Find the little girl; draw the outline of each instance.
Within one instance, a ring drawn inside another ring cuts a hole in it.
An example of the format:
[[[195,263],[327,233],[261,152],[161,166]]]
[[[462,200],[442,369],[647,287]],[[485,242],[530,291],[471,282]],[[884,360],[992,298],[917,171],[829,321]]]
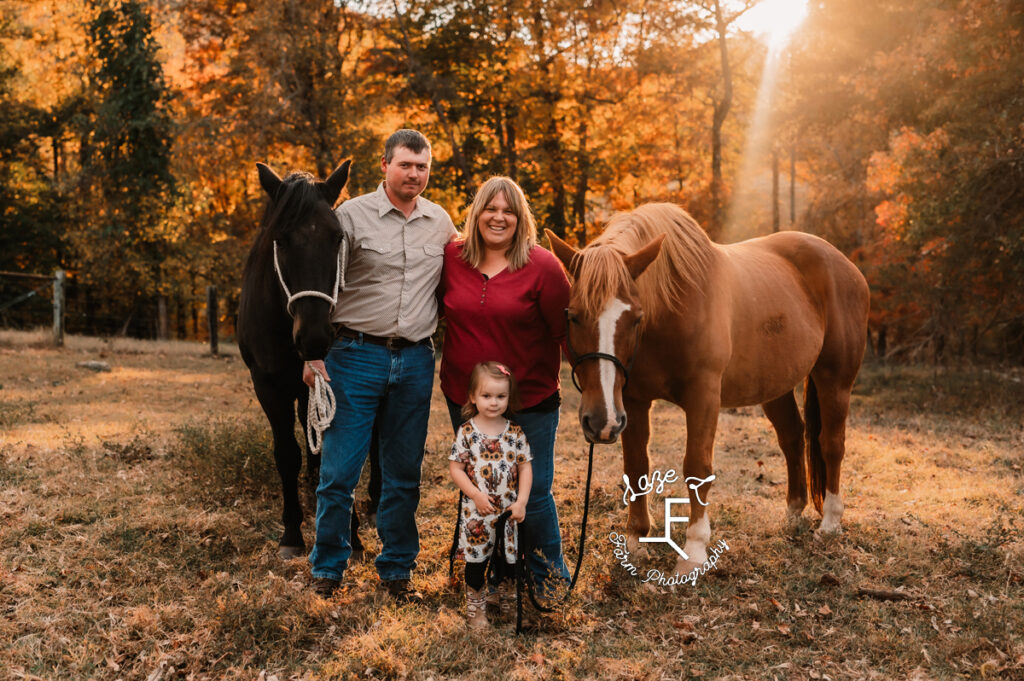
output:
[[[460,427],[451,451],[449,469],[452,478],[468,500],[462,507],[459,552],[466,562],[467,619],[473,628],[488,628],[484,584],[488,561],[495,547],[496,520],[503,511],[511,509],[511,521],[522,522],[532,482],[532,470],[530,449],[522,429],[507,419],[505,414],[518,408],[519,402],[515,379],[504,365],[491,361],[477,364],[470,374],[468,403],[463,407],[462,416],[468,420]],[[516,547],[515,522],[506,522],[505,536],[494,556],[502,612],[509,612],[514,595],[512,578]]]

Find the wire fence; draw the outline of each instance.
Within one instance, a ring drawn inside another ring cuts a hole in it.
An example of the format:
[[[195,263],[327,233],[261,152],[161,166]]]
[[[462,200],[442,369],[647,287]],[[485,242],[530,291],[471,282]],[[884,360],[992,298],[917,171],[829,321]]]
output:
[[[64,333],[89,336],[210,341],[212,352],[217,353],[217,340],[234,340],[237,300],[226,296],[214,287],[205,287],[194,294],[177,294],[161,298],[140,296],[130,300],[112,298],[96,287],[81,282],[74,278],[66,278],[60,270],[51,275],[0,271],[0,329],[34,329],[54,325],[54,343],[60,346]]]

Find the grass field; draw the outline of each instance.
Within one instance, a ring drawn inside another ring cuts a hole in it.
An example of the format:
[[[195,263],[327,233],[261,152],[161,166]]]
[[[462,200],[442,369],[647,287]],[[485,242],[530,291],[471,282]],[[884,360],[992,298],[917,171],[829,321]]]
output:
[[[813,509],[804,523],[788,529],[785,519],[785,466],[769,425],[758,408],[724,411],[720,420],[711,514],[713,538],[729,543],[716,571],[674,592],[641,583],[616,562],[608,536],[624,526],[619,447],[598,447],[587,555],[576,597],[535,634],[478,637],[464,628],[462,598],[447,587],[447,550],[456,495],[445,470],[450,434],[443,403],[435,390],[418,523],[423,547],[415,584],[427,597],[424,605],[397,608],[377,594],[373,566],[353,566],[343,591],[328,601],[311,593],[306,559],[283,562],[277,556],[279,493],[265,424],[238,354],[212,359],[199,344],[108,343],[73,338],[61,352],[45,346],[45,336],[3,332],[0,346],[0,679],[319,679],[324,678],[479,679],[1024,679],[1024,387],[1020,372],[866,366],[855,392],[842,485],[846,508],[843,535],[816,541]],[[575,558],[587,453],[575,419],[577,396],[566,390],[556,464],[556,492],[569,558]],[[654,408],[653,468],[680,470],[685,431],[682,411],[660,403]],[[675,562],[670,551],[653,550],[642,566],[667,569]],[[108,361],[112,371],[98,373],[76,366],[82,360]],[[651,505],[659,527],[660,499]]]

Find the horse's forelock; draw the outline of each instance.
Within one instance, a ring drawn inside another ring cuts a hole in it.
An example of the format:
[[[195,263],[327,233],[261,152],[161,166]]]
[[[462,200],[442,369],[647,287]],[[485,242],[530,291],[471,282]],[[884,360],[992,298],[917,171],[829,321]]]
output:
[[[274,235],[284,234],[308,222],[317,204],[325,199],[314,176],[307,172],[292,172],[283,179],[276,196],[266,211],[261,227],[262,232]]]
[[[645,204],[631,211],[613,216],[604,232],[579,254],[582,263],[574,294],[578,303],[588,314],[599,315],[609,301],[632,282],[622,257],[641,249],[662,233],[666,235],[659,256],[637,280],[638,295],[647,322],[657,318],[663,311],[680,308],[688,290],[702,286],[712,257],[713,244],[693,218],[678,206],[671,204]]]
[[[597,319],[610,301],[632,284],[632,279],[623,260],[623,253],[614,246],[609,244],[595,245],[579,252],[577,256],[581,260],[577,279],[574,286],[574,298],[582,313],[589,318]]]

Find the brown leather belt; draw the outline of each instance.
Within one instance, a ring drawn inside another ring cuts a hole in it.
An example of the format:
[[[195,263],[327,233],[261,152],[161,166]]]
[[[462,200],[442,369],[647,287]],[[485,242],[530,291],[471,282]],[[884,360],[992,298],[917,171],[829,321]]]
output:
[[[413,341],[400,337],[381,337],[354,330],[339,324],[335,324],[336,338],[343,338],[365,342],[383,346],[390,350],[394,350],[406,348],[430,342],[430,337],[417,341]]]

